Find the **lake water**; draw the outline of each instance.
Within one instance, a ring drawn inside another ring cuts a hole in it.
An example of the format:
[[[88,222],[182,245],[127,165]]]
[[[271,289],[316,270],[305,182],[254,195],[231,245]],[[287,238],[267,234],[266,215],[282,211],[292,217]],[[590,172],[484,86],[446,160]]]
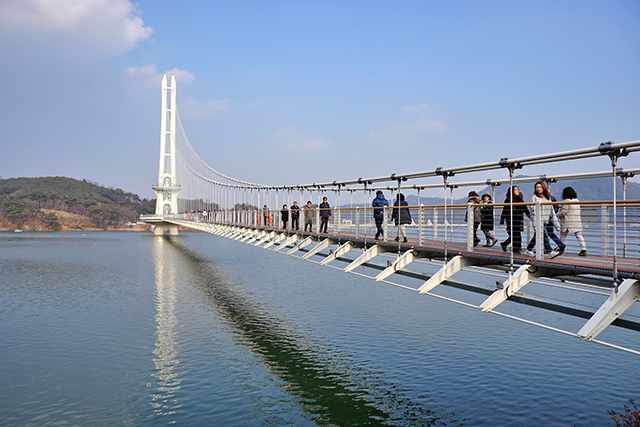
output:
[[[173,239],[145,234],[106,232],[0,234],[0,424],[4,426],[79,425],[130,426],[187,425],[230,426],[333,426],[369,425],[508,426],[607,426],[609,408],[620,411],[630,397],[640,399],[640,357],[427,296],[231,240],[201,233],[184,233]]]

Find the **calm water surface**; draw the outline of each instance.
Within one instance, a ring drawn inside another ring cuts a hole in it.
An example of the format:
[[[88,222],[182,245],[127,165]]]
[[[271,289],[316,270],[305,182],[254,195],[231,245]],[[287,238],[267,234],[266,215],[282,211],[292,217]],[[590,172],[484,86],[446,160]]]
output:
[[[640,400],[640,358],[492,315],[212,235],[185,232],[173,240],[140,233],[0,233],[0,424],[4,426],[78,425],[343,426],[359,425],[518,426],[607,426],[607,409],[621,410],[630,396]]]

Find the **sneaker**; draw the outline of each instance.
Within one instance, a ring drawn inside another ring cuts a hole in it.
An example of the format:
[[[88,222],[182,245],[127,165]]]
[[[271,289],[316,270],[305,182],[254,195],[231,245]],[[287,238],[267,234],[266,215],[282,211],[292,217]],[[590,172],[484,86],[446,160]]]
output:
[[[581,250],[578,255],[581,256],[586,256],[587,254],[586,250]]]
[[[407,239],[406,236],[403,240],[403,243],[407,243]]]
[[[524,254],[528,256],[534,257],[535,255],[536,254],[532,251],[527,249],[528,250],[525,250]]]
[[[550,258],[553,259],[558,256],[562,254],[564,252],[560,249],[562,248],[557,248],[550,252]]]
[[[563,245],[558,246],[557,250],[559,253],[560,254],[564,253],[564,251],[566,247],[567,246],[563,244]]]
[[[507,246],[509,246],[504,244],[504,243],[502,243],[500,244],[503,252],[507,252]]]

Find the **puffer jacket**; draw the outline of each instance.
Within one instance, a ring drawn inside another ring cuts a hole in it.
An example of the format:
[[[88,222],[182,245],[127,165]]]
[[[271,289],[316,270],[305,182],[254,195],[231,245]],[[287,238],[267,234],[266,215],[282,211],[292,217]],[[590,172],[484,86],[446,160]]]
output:
[[[579,204],[563,204],[561,210],[557,215],[561,220],[561,232],[567,232],[572,233],[579,232],[583,230],[581,218],[581,209]],[[565,202],[578,202],[578,199],[566,199]]]
[[[372,207],[377,208],[381,208],[385,206],[389,206],[388,202],[384,196],[383,194],[378,194],[374,200],[372,202]],[[374,208],[373,213],[374,218],[383,218],[384,214],[384,210],[382,209],[375,209]]]

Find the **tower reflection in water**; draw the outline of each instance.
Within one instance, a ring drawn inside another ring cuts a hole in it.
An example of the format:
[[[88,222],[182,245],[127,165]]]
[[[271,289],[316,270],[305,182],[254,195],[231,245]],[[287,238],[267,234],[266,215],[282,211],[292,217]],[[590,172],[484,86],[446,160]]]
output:
[[[175,313],[176,295],[176,267],[169,252],[162,249],[165,244],[162,237],[157,237],[154,247],[155,279],[155,305],[156,311],[155,320],[156,328],[154,354],[153,360],[156,370],[152,375],[158,379],[155,391],[151,396],[151,404],[157,415],[166,415],[173,414],[181,406],[174,395],[180,388],[181,379],[176,371],[180,362],[177,357],[176,343],[177,327],[177,321]]]
[[[239,338],[238,342],[251,351],[262,363],[266,371],[278,378],[270,385],[279,387],[289,395],[308,419],[321,425],[412,425],[416,426],[445,425],[457,418],[455,414],[450,414],[448,422],[441,415],[435,412],[428,396],[420,396],[416,400],[406,397],[397,384],[384,380],[383,373],[371,371],[352,356],[340,357],[340,351],[323,342],[319,342],[287,322],[275,317],[259,302],[251,298],[211,260],[206,258],[170,237],[163,237],[165,246],[177,249],[186,262],[182,266],[188,269],[179,273],[187,274],[207,304],[215,309]],[[174,356],[165,360],[168,383],[178,387],[179,383],[172,370],[178,364]],[[162,395],[168,397],[169,390]],[[174,342],[167,336],[168,343]],[[175,274],[167,270],[165,274]]]

